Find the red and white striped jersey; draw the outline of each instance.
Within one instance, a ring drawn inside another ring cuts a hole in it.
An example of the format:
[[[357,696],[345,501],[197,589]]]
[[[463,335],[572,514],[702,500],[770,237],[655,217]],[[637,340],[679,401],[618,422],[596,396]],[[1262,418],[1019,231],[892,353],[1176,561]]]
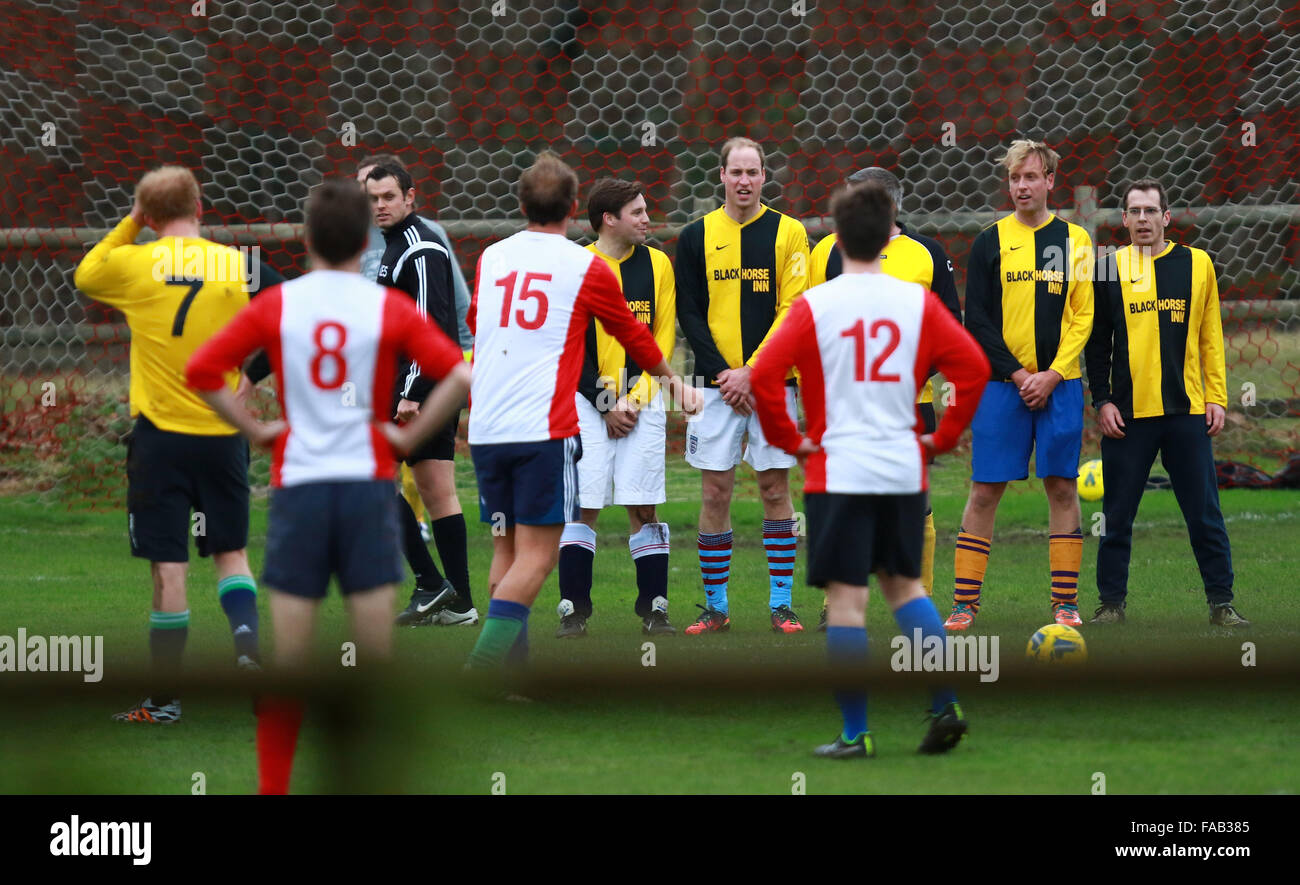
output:
[[[937,452],[952,448],[972,419],[990,369],[982,350],[932,291],[879,273],[844,274],[825,284],[809,289],[794,303],[785,320],[758,359],[750,378],[766,440],[792,454],[803,439],[785,409],[784,377],[792,364],[800,370],[808,437],[822,448],[807,459],[805,491],[853,494],[909,494],[927,489],[924,453],[918,441],[919,422],[914,402],[933,366],[956,386],[956,393],[933,437]]]
[[[441,379],[463,359],[460,349],[419,313],[410,298],[397,290],[379,286],[354,273],[320,270],[265,290],[192,356],[187,366],[187,381],[197,390],[214,390],[221,386],[223,372],[240,365],[250,353],[265,347],[275,374],[279,399],[289,428],[273,445],[272,486],[281,487],[313,482],[393,478],[396,468],[391,448],[375,424],[387,421],[399,353],[417,360],[425,372]]]
[[[478,444],[542,441],[578,435],[579,429],[574,397],[585,353],[585,337],[590,317],[599,317],[606,331],[620,341],[637,365],[649,368],[664,359],[649,330],[631,314],[616,277],[603,259],[560,235],[525,230],[486,248],[481,256],[467,321],[475,339],[468,442]]]

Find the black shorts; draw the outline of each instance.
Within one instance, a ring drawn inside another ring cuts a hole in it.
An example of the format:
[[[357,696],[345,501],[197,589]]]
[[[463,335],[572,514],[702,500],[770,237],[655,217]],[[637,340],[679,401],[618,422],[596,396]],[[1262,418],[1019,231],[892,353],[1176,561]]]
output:
[[[454,460],[455,449],[461,414],[459,409],[446,425],[436,431],[405,458],[405,462],[409,467],[421,461],[430,460],[450,461]]]
[[[804,504],[808,522],[808,585],[825,588],[831,581],[867,586],[869,575],[876,572],[916,579],[920,573],[926,493],[899,495],[861,495],[830,493],[811,493],[806,495]]]
[[[128,442],[128,530],[132,555],[156,562],[188,562],[190,537],[194,537],[200,557],[247,548],[249,519],[248,444],[241,435],[207,436],[164,431],[140,414]]]
[[[358,481],[316,482],[274,489],[271,499],[262,583],[269,588],[314,600],[325,597],[331,575],[336,575],[343,595],[401,581],[405,575],[393,483],[386,480],[362,480]]]
[[[937,427],[937,421],[935,408],[933,402],[916,403],[916,411],[919,419],[922,424],[924,434],[933,434]]]

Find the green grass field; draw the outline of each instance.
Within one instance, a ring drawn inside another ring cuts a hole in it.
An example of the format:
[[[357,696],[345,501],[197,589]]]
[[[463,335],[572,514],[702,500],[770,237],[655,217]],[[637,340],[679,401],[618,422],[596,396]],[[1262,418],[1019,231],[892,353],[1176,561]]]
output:
[[[1048,620],[1046,505],[1037,482],[1017,484],[1003,501],[977,633],[1000,637],[1003,681],[960,688],[973,730],[955,752],[940,758],[916,757],[927,700],[921,681],[889,681],[872,697],[871,722],[880,756],[863,764],[812,759],[809,749],[836,734],[839,712],[823,688],[802,686],[797,677],[824,661],[824,639],[813,631],[787,638],[769,632],[756,488],[751,477],[738,483],[730,634],[656,641],[656,668],[645,668],[624,514],[613,509],[602,518],[590,639],[571,643],[554,640],[556,579],[543,590],[531,622],[535,703],[509,703],[466,692],[461,668],[478,628],[418,628],[398,633],[396,677],[337,720],[315,706],[304,724],[293,787],[296,792],[539,793],[787,793],[800,784],[810,793],[1087,793],[1101,771],[1109,793],[1263,793],[1300,791],[1294,746],[1293,685],[1264,677],[1266,664],[1295,660],[1300,624],[1295,568],[1300,493],[1229,491],[1221,496],[1233,544],[1238,606],[1256,625],[1246,634],[1209,628],[1199,577],[1172,493],[1149,493],[1139,515],[1126,626],[1085,628],[1090,661],[1035,687],[1015,678],[1028,635]],[[108,715],[139,700],[137,680],[147,660],[148,569],[128,556],[124,514],[72,512],[13,497],[0,504],[0,634],[98,634],[104,636],[105,678],[95,685],[48,674],[0,673],[0,792],[189,793],[199,772],[210,793],[247,793],[255,789],[254,722],[245,694],[187,693],[180,725],[138,728],[111,722]],[[689,623],[702,596],[693,545],[698,496],[695,474],[670,457],[670,501],[661,511],[675,534],[670,596],[678,629]],[[233,683],[228,629],[216,599],[211,563],[197,560],[191,572],[188,672]],[[935,581],[945,610],[952,577],[952,543],[967,489],[963,460],[951,457],[932,473],[939,542]],[[340,649],[347,637],[341,602],[333,595],[323,606],[318,671],[323,682],[344,688],[367,675],[342,667]],[[461,461],[462,498],[471,513],[471,568],[481,609],[490,548],[487,528],[477,523],[468,462]],[[884,673],[893,620],[874,599],[868,622],[878,676]],[[1087,537],[1080,597],[1088,613],[1095,603],[1095,538]],[[256,501],[249,555],[260,570],[265,537],[266,502]],[[795,608],[812,627],[818,615],[819,593],[796,583]],[[1240,666],[1246,639],[1255,644],[1260,668]],[[1169,680],[1181,667],[1201,675],[1209,666],[1215,679]],[[1084,504],[1085,535],[1098,506]],[[264,648],[269,642],[269,618],[262,598]],[[1114,684],[1084,677],[1115,673]]]

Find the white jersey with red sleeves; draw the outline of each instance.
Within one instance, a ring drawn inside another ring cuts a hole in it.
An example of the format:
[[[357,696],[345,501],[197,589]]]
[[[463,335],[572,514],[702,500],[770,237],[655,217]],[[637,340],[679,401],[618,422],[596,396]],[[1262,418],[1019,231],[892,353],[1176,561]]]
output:
[[[574,399],[584,355],[587,326],[592,315],[600,319],[607,332],[619,340],[639,366],[653,367],[663,358],[649,330],[630,313],[616,277],[603,259],[560,235],[525,230],[486,248],[480,258],[473,299],[467,320],[475,334],[469,437],[471,445],[541,441],[569,437],[580,432]]]
[[[851,494],[910,494],[927,488],[924,454],[919,444],[916,396],[934,366],[957,386],[957,395],[934,436],[937,451],[951,449],[972,417],[987,375],[987,362],[975,342],[931,291],[880,273],[847,273],[809,290],[794,303],[781,328],[762,353],[751,377],[763,431],[768,441],[792,453],[803,439],[784,409],[782,378],[792,364],[800,369],[808,437],[822,448],[807,460],[805,491]]]
[[[410,299],[399,291],[380,286],[353,273],[319,270],[264,291],[191,358],[186,371],[191,386],[201,390],[215,390],[222,371],[241,364],[246,355],[265,347],[277,380],[278,395],[289,429],[273,447],[272,486],[281,487],[313,482],[393,478],[396,469],[391,449],[375,424],[387,421],[399,353],[414,357],[433,377],[443,378],[462,358],[459,348],[419,314]]]

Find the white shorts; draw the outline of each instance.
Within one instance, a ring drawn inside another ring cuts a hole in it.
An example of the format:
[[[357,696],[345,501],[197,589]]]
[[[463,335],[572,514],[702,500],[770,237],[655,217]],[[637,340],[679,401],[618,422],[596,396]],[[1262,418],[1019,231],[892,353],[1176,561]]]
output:
[[[724,402],[720,390],[713,388],[699,388],[704,403],[701,413],[687,424],[686,462],[697,469],[723,471],[736,467],[742,459],[741,439],[748,431],[749,437],[743,451],[743,459],[757,471],[779,468],[790,468],[796,464],[796,459],[782,450],[767,443],[762,433],[757,412],[744,418]],[[786,387],[787,411],[791,419],[797,422],[796,401],[796,387]]]
[[[652,401],[640,411],[637,421],[631,432],[623,438],[613,439],[608,436],[604,418],[583,395],[575,394],[583,455],[578,463],[579,494],[580,506],[585,509],[599,509],[609,505],[654,505],[666,502],[665,466],[666,414],[661,393],[657,393]]]

